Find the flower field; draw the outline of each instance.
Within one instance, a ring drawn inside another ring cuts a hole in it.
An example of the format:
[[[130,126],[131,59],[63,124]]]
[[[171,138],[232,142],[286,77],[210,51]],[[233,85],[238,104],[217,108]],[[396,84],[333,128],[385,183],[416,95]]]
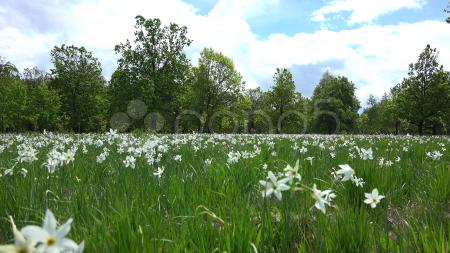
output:
[[[144,135],[120,134],[112,131],[105,134],[91,134],[75,135],[50,133],[22,135],[0,134],[0,245],[0,252],[83,252],[144,252],[450,252],[450,137],[310,135]]]

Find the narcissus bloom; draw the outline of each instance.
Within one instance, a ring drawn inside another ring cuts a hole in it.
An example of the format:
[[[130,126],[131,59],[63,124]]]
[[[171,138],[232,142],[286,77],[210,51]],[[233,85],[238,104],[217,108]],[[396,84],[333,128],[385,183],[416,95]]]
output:
[[[331,202],[336,196],[333,192],[332,194],[332,190],[326,190],[322,191],[318,189],[317,188],[316,184],[313,185],[312,194],[312,198],[316,201],[314,206],[325,214],[326,214],[326,205],[331,206]]]
[[[32,253],[36,252],[34,245],[37,243],[32,240],[28,239],[26,239],[23,235],[17,228],[11,216],[10,219],[14,236],[14,244],[10,245],[0,245],[0,252],[3,253]]]
[[[343,165],[339,165],[340,169],[336,172],[336,174],[342,177],[341,180],[343,182],[347,181],[352,179],[352,178],[355,173],[353,169],[347,164]]]
[[[375,208],[380,201],[382,199],[386,197],[382,195],[379,195],[378,191],[375,187],[371,193],[365,193],[366,200],[365,198],[364,203],[371,205],[372,208]]]
[[[42,228],[34,225],[27,226],[21,229],[21,232],[26,239],[38,242],[38,252],[50,253],[61,252],[81,252],[84,244],[78,245],[73,241],[65,237],[69,234],[71,224],[73,220],[70,219],[64,224],[57,229],[57,222],[53,213],[49,210],[47,210]]]
[[[285,191],[290,189],[290,187],[286,184],[289,180],[289,178],[285,178],[280,180],[279,181],[273,173],[273,172],[269,171],[268,174],[268,181],[260,180],[260,184],[265,187],[265,189],[262,193],[263,198],[264,197],[270,197],[273,193],[277,199],[280,200],[282,199],[282,191]]]

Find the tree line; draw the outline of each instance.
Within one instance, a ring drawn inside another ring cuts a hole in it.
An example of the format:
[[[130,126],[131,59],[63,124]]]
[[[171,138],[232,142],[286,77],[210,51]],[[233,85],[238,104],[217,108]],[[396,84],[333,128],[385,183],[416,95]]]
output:
[[[19,71],[12,63],[0,58],[0,131],[5,132],[36,131],[93,132],[105,131],[111,127],[119,127],[123,131],[152,131],[166,133],[187,132],[292,133],[332,133],[397,134],[401,133],[438,134],[450,134],[450,74],[438,62],[438,51],[427,44],[416,63],[410,64],[408,75],[403,81],[395,86],[379,100],[371,96],[365,109],[359,114],[361,106],[355,95],[355,83],[343,76],[335,76],[325,71],[310,99],[297,92],[292,74],[289,69],[279,68],[275,70],[272,87],[266,91],[259,89],[246,89],[243,78],[236,68],[232,59],[211,48],[204,48],[195,67],[186,56],[185,50],[192,42],[187,35],[187,27],[175,24],[163,25],[159,19],[147,19],[137,15],[133,42],[127,41],[116,46],[114,51],[120,55],[117,68],[108,82],[103,76],[100,61],[83,47],[63,45],[55,46],[51,52],[52,68],[49,73],[36,68]]]

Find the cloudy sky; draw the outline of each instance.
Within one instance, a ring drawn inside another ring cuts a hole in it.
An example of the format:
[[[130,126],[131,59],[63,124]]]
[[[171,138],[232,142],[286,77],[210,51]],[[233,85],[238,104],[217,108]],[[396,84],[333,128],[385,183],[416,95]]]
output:
[[[189,37],[195,41],[186,51],[195,65],[203,47],[211,47],[233,58],[249,87],[261,86],[264,90],[272,86],[272,76],[278,66],[291,69],[296,82],[297,90],[309,97],[325,69],[348,77],[358,86],[357,95],[364,102],[371,93],[378,97],[402,79],[407,72],[408,64],[416,60],[419,53],[429,43],[440,51],[440,62],[450,71],[450,25],[443,22],[446,17],[442,10],[446,7],[447,0],[231,0],[75,0],[1,0],[0,5],[0,55],[21,68],[37,66],[42,69],[51,69],[49,53],[53,46],[62,43],[84,46],[100,59],[107,80],[116,67],[117,56],[113,50],[115,45],[128,39],[132,39],[134,18],[138,13],[148,18],[157,17],[167,23],[174,22],[188,27]]]

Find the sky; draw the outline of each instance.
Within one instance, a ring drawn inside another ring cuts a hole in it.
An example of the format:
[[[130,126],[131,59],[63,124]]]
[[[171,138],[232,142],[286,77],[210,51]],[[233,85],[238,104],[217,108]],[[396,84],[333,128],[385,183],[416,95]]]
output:
[[[101,61],[104,77],[108,79],[116,68],[118,56],[114,51],[114,46],[129,39],[133,40],[134,18],[137,14],[149,18],[160,18],[165,24],[174,23],[187,26],[188,36],[195,42],[185,51],[195,66],[202,49],[209,46],[233,59],[237,69],[245,79],[247,88],[261,87],[265,91],[273,85],[273,76],[277,68],[289,68],[293,74],[297,89],[302,95],[309,97],[325,71],[346,76],[356,84],[356,96],[364,103],[371,94],[379,98],[407,75],[409,63],[416,61],[421,51],[429,44],[440,52],[439,60],[446,70],[450,70],[450,24],[445,23],[446,15],[443,10],[447,5],[447,0],[228,0],[126,0],[0,0],[0,56],[13,63],[20,69],[36,67],[46,70],[51,69],[50,51],[55,45],[66,44],[86,47]]]

